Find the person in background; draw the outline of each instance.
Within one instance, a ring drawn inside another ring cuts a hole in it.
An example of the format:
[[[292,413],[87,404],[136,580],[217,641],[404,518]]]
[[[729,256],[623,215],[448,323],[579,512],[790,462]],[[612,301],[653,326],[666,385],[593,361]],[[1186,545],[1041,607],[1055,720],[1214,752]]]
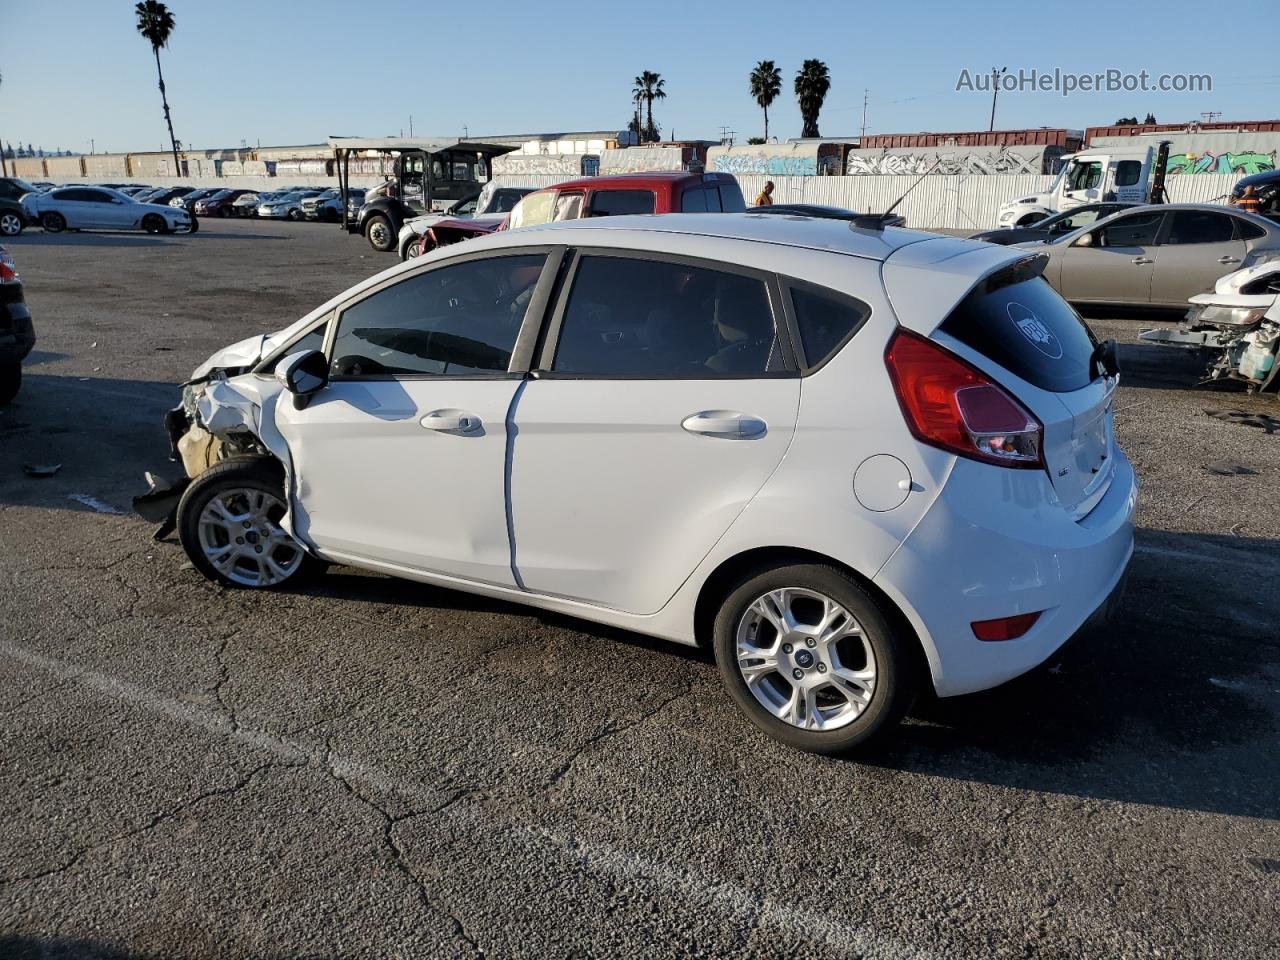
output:
[[[771,181],[766,181],[762,190],[755,199],[754,206],[771,206],[773,203],[772,196],[774,189],[774,183]]]
[[[1246,186],[1241,196],[1237,198],[1233,197],[1229,203],[1236,206],[1245,212],[1260,213],[1261,205],[1255,187],[1251,184]]]

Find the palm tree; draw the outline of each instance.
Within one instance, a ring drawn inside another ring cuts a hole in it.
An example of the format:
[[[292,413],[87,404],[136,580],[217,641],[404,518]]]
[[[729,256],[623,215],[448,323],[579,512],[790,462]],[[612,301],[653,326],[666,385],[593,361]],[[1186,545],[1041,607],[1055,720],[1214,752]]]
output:
[[[768,109],[773,103],[781,91],[781,72],[772,60],[761,60],[749,75],[750,92],[764,112],[764,142],[768,143]]]
[[[653,101],[667,98],[664,88],[664,81],[659,74],[647,70],[633,80],[633,96],[638,101],[645,101],[647,108],[647,119],[642,138],[651,141],[659,140],[658,130],[654,123],[652,111]]]
[[[795,77],[794,88],[803,121],[802,138],[815,138],[820,136],[818,125],[818,116],[830,87],[829,71],[825,63],[817,59],[806,59]]]
[[[160,61],[159,50],[166,46],[175,27],[174,17],[165,4],[156,0],[144,0],[135,5],[138,33],[150,42],[155,57],[165,118],[170,137],[176,176],[182,175],[178,157],[178,147],[173,128]]]

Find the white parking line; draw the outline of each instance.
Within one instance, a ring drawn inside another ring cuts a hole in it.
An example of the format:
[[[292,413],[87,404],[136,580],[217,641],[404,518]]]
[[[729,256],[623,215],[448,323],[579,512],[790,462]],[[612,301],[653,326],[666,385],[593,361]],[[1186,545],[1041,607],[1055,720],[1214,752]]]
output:
[[[440,813],[481,838],[497,830],[517,840],[535,856],[545,856],[549,849],[593,872],[649,883],[690,900],[708,903],[731,918],[752,917],[803,942],[818,942],[830,949],[865,958],[904,958],[908,960],[932,960],[934,955],[896,939],[841,923],[827,915],[780,904],[732,881],[720,881],[699,871],[662,863],[594,841],[583,841],[567,829],[532,823],[462,798]],[[61,679],[73,680],[88,688],[161,717],[231,739],[284,760],[305,761],[379,791],[428,804],[439,794],[423,784],[391,775],[373,765],[286,737],[277,736],[236,723],[223,713],[187,703],[116,677],[49,656],[0,640],[0,654]]]

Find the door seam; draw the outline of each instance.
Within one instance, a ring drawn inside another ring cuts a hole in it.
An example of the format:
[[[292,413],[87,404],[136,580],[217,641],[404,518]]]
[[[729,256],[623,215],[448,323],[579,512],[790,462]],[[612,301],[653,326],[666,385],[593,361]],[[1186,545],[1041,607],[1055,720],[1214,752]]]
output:
[[[509,552],[509,565],[516,587],[523,592],[528,592],[517,567],[516,543],[514,527],[512,485],[512,478],[515,440],[518,430],[515,420],[515,414],[520,399],[529,381],[527,375],[519,384],[511,399],[504,422],[506,443],[504,461],[504,500]]]

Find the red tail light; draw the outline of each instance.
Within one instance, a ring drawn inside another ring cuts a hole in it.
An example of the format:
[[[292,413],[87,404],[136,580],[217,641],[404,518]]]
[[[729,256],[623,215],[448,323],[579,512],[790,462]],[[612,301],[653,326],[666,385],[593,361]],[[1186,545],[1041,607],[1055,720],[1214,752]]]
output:
[[[15,283],[20,283],[21,279],[17,271],[15,262],[9,254],[2,248],[0,248],[0,284]]]
[[[901,328],[893,335],[885,354],[886,366],[908,426],[918,440],[971,459],[1014,468],[1042,468],[1043,427],[1035,417],[990,378],[933,341]]]

